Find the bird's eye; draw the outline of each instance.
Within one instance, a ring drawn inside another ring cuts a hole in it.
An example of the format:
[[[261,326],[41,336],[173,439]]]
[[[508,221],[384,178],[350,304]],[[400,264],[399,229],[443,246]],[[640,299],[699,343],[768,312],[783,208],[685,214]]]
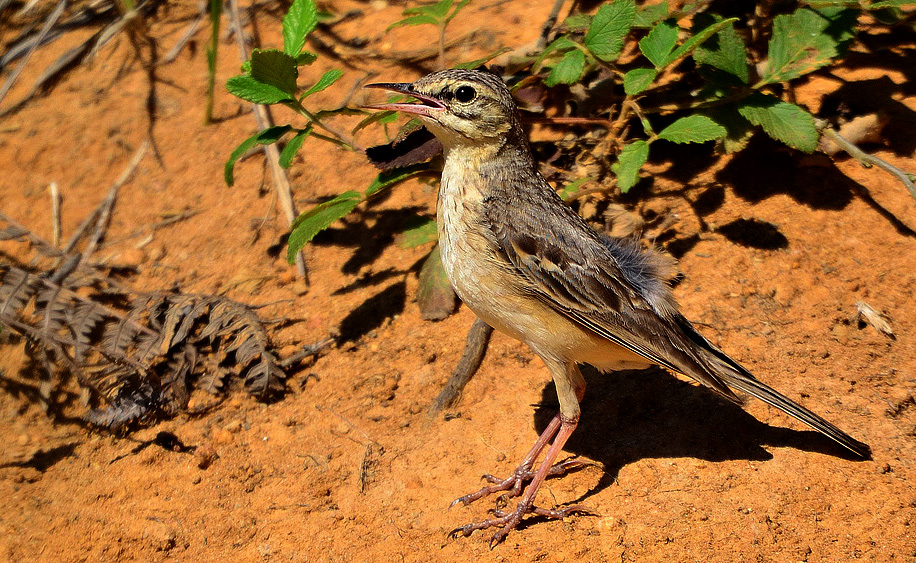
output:
[[[474,88],[470,86],[465,85],[459,87],[455,92],[455,99],[460,102],[465,103],[472,101],[476,96],[476,92]]]

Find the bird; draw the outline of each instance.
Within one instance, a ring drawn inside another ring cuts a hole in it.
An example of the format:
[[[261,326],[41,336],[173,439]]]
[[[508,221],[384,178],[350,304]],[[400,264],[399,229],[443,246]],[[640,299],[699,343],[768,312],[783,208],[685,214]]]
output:
[[[576,459],[555,463],[564,445],[579,423],[586,384],[578,365],[587,363],[603,371],[659,366],[672,373],[685,375],[737,404],[742,402],[733,390],[749,394],[811,426],[862,459],[871,459],[870,447],[760,381],[746,369],[702,336],[680,311],[669,285],[670,259],[627,239],[611,238],[592,228],[563,200],[539,172],[510,89],[499,75],[483,70],[448,69],[431,73],[411,83],[376,83],[365,86],[410,96],[411,100],[372,105],[371,109],[395,111],[416,117],[440,141],[445,155],[436,208],[439,247],[446,276],[463,303],[488,325],[528,345],[542,359],[554,382],[561,407],[512,475],[502,480],[487,475],[491,485],[455,500],[453,504],[467,504],[501,490],[520,497],[513,510],[496,509],[492,518],[458,527],[451,534],[468,536],[480,529],[497,528],[490,541],[491,548],[500,543],[529,513],[551,519],[589,511],[578,505],[546,510],[533,502],[546,476],[560,474],[582,463]],[[546,448],[544,458],[535,471],[534,464]]]

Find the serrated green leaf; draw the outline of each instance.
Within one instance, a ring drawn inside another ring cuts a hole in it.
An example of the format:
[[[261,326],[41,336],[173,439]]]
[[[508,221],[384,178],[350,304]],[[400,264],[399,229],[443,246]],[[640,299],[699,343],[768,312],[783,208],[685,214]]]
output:
[[[587,30],[591,24],[592,16],[584,13],[579,13],[575,14],[572,14],[562,21],[561,27],[572,32],[583,32]]]
[[[395,22],[390,25],[386,28],[386,32],[396,28],[404,26],[412,26],[428,24],[438,26],[439,22],[436,18],[428,15],[418,15],[414,16],[411,16]]]
[[[648,35],[639,41],[640,50],[650,61],[658,69],[662,68],[667,58],[674,49],[677,43],[678,33],[678,28],[675,22],[669,20],[665,20],[654,26],[650,31]]]
[[[623,80],[625,93],[632,96],[640,93],[646,89],[653,82],[657,75],[656,69],[642,68],[629,70],[625,75]]]
[[[260,83],[275,87],[290,97],[296,96],[298,71],[294,58],[282,51],[271,49],[266,50],[254,49],[251,55],[251,77]]]
[[[565,53],[563,57],[552,69],[545,81],[546,86],[552,87],[558,84],[572,84],[577,82],[581,77],[585,70],[585,54],[581,51],[577,49]]]
[[[638,28],[649,28],[658,22],[667,18],[669,14],[667,2],[662,2],[658,4],[641,6],[640,10],[637,13],[633,23],[633,27]]]
[[[297,66],[305,66],[310,65],[317,59],[318,55],[307,51],[301,51],[295,58],[295,62]]]
[[[300,101],[315,93],[319,92],[329,87],[343,75],[343,71],[336,69],[331,69],[324,74],[316,83],[304,92],[300,99]]]
[[[767,64],[759,85],[788,81],[814,71],[826,65],[839,54],[854,34],[857,19],[855,10],[814,10],[806,8],[800,8],[791,14],[778,16],[774,19],[772,36],[769,42]]]
[[[335,197],[331,200],[317,205],[308,211],[304,212],[296,219],[291,227],[291,231],[288,242],[287,260],[291,264],[295,263],[296,254],[301,250],[303,246],[313,239],[315,235],[326,229],[332,224],[352,211],[362,200],[362,194],[355,191],[349,191]]]
[[[437,238],[437,224],[435,219],[418,215],[413,217],[406,222],[404,228],[401,232],[400,240],[398,244],[401,248],[413,248],[431,242],[436,242]]]
[[[559,53],[564,53],[577,47],[576,43],[574,42],[566,36],[560,36],[546,47],[536,59],[533,65],[535,67],[539,67],[544,60],[553,55]]]
[[[316,10],[313,0],[294,0],[283,19],[282,30],[284,41],[284,52],[293,57],[299,55],[305,44],[307,35],[317,27],[318,20]]]
[[[707,116],[696,114],[678,119],[660,132],[658,138],[677,143],[701,143],[717,139],[725,136],[727,132],[725,128]]]
[[[729,104],[712,108],[707,110],[714,120],[725,127],[727,131],[726,136],[720,139],[721,147],[726,153],[730,154],[741,150],[745,147],[752,136],[755,129],[753,125],[749,122],[738,112],[736,104]]]
[[[752,95],[738,104],[738,112],[752,124],[761,126],[768,135],[792,147],[808,153],[815,151],[819,137],[812,115],[801,107],[781,100],[773,96],[757,93]]]
[[[300,149],[305,139],[311,132],[311,127],[307,127],[306,129],[301,130],[292,138],[285,145],[279,156],[279,163],[281,167],[288,168],[291,166],[293,159]]]
[[[622,193],[626,193],[639,181],[639,169],[644,165],[647,160],[649,152],[649,144],[645,141],[641,140],[637,140],[623,147],[618,157],[617,178],[617,185]]]
[[[453,0],[442,0],[434,4],[427,5],[410,8],[404,10],[402,14],[408,16],[417,15],[427,15],[436,19],[441,20],[447,15],[453,4]]]
[[[258,144],[271,144],[276,142],[284,135],[293,128],[288,125],[280,125],[271,127],[255,134],[241,142],[231,154],[224,166],[224,180],[228,186],[234,185],[234,167],[238,159]]]
[[[232,94],[242,99],[253,103],[266,104],[272,104],[293,99],[288,94],[273,86],[264,84],[256,80],[249,75],[242,75],[228,79],[226,83],[227,90]]]
[[[696,48],[716,34],[719,30],[732,23],[738,20],[738,18],[732,18],[716,22],[701,30],[689,38],[681,45],[674,50],[666,59],[663,66],[667,66],[675,62],[681,58],[693,52]]]
[[[397,168],[379,173],[367,189],[364,197],[369,198],[394,185],[411,177],[427,172],[430,168],[428,163],[421,163],[403,167]]]
[[[636,14],[635,0],[617,0],[609,4],[602,5],[592,19],[583,41],[585,45],[596,58],[609,62],[617,59],[621,53],[624,41],[629,32]]]
[[[705,65],[721,70],[735,77],[742,83],[747,84],[749,80],[749,74],[746,49],[743,38],[736,31],[733,24],[728,24],[720,29],[713,37],[697,46],[693,56],[698,64]],[[694,23],[697,28],[707,28],[721,18],[705,13],[694,16]]]

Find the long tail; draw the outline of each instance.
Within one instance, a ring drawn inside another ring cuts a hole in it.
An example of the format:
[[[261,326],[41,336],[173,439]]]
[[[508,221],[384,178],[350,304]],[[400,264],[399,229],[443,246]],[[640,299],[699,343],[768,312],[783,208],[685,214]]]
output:
[[[865,459],[871,459],[871,450],[869,446],[853,438],[826,420],[759,381],[746,369],[710,343],[694,329],[690,322],[682,317],[678,321],[686,337],[694,344],[693,351],[699,353],[698,363],[703,364],[714,377],[732,388],[755,397],[797,419],[830,438],[848,450]]]

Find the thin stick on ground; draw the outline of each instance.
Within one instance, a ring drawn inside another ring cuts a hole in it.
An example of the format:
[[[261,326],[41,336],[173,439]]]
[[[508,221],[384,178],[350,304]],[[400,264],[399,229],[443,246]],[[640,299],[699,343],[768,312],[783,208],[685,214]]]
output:
[[[292,190],[286,173],[279,164],[279,152],[275,144],[271,144],[264,147],[267,161],[270,168],[274,187],[282,209],[290,225],[294,222],[299,215],[292,197]],[[237,0],[229,0],[229,12],[235,31],[236,41],[242,61],[248,60],[249,56],[242,29]],[[263,130],[271,126],[272,121],[267,108],[258,104],[252,104],[253,109],[258,129]],[[301,249],[296,255],[297,272],[307,288],[309,284],[308,273],[304,257],[304,253]]]
[[[133,155],[129,164],[109,189],[108,194],[99,207],[97,211],[92,214],[96,216],[96,227],[90,238],[81,260],[81,264],[86,264],[101,240],[108,226],[112,210],[116,201],[119,190],[129,179],[149,149],[150,142],[147,138]]]
[[[60,208],[61,200],[58,184],[52,181],[48,186],[51,203],[52,227],[52,245],[56,248],[60,248],[62,227],[61,224],[61,212]]]

